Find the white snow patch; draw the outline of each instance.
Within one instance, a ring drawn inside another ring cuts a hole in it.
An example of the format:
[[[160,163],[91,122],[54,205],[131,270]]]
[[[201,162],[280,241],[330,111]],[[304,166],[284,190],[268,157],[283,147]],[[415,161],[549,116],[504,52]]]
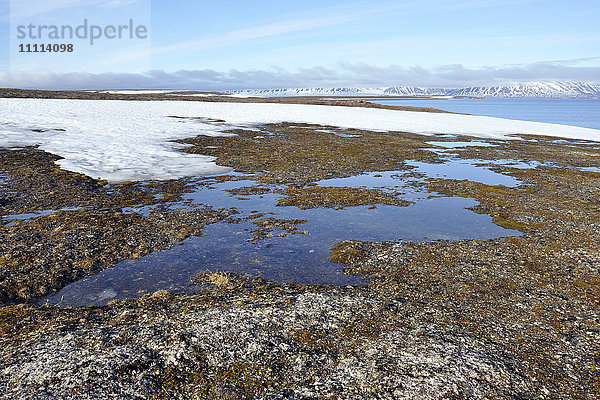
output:
[[[517,134],[543,135],[574,139],[600,141],[600,131],[586,128],[467,115],[417,112],[350,107],[262,103],[235,103],[168,101],[58,100],[44,99],[0,99],[0,146],[9,147],[39,145],[41,149],[63,157],[57,163],[64,169],[115,182],[119,181],[165,179],[223,173],[230,169],[216,165],[213,157],[187,154],[177,150],[184,146],[171,141],[200,135],[224,136],[226,130],[242,127],[247,128],[260,124],[285,122],[313,124],[376,131],[394,131],[427,134],[442,134],[465,135],[487,138],[504,139]],[[35,132],[31,129],[44,129],[44,132]],[[210,120],[226,120],[222,123]]]
[[[127,95],[136,94],[165,94],[175,92],[177,92],[177,90],[109,90],[105,91],[98,91],[98,93],[119,94]]]
[[[209,94],[205,93],[187,94],[181,94],[178,93],[173,95],[178,96],[197,97],[210,97],[221,96],[218,94]]]
[[[185,94],[180,94],[178,93],[173,95],[177,96],[198,97],[216,97],[214,96],[225,97],[245,98],[249,98],[253,96],[239,94],[219,93],[205,93]]]
[[[236,94],[224,94],[222,95],[236,98],[249,98],[254,97],[250,95]]]

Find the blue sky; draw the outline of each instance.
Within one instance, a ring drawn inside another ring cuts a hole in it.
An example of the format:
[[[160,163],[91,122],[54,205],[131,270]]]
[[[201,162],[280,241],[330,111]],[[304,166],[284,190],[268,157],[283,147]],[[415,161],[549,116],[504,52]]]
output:
[[[216,69],[281,67],[286,68],[311,67],[317,65],[330,65],[339,61],[367,63],[377,65],[418,65],[426,67],[451,64],[462,64],[467,66],[517,64],[543,61],[584,58],[600,55],[600,1],[499,1],[495,0],[411,1],[309,1],[295,2],[267,1],[223,1],[219,7],[206,8],[207,2],[199,2],[191,8],[189,1],[153,3],[153,44],[157,49],[175,43],[190,43],[188,48],[155,55],[155,66],[167,69],[207,67]],[[225,39],[233,32],[239,32],[238,40]],[[172,9],[188,7],[190,12],[183,14]],[[194,45],[195,39],[204,42]],[[177,25],[185,29],[172,29]]]
[[[596,0],[518,0],[320,1],[306,0],[301,2],[224,0],[217,2],[182,0],[162,1],[134,0],[13,0],[12,9],[8,0],[0,0],[0,39],[3,45],[4,60],[0,64],[0,83],[26,85],[29,79],[36,84],[72,87],[79,85],[142,87],[223,88],[301,86],[376,86],[403,85],[440,86],[490,85],[535,80],[573,80],[600,81],[600,2]],[[99,25],[116,24],[130,18],[149,26],[151,34],[146,41],[104,41],[92,47],[78,46],[78,54],[33,57],[15,53],[14,27],[17,22],[76,24],[84,18]]]

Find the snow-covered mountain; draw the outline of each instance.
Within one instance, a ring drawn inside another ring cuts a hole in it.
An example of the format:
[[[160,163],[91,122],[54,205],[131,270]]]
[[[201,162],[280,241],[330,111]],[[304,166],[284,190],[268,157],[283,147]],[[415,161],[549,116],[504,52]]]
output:
[[[447,95],[458,96],[498,97],[525,97],[548,98],[600,98],[600,84],[568,82],[554,82],[552,83],[530,83],[513,86],[481,87],[473,87],[448,91]]]
[[[265,97],[301,96],[347,96],[384,95],[386,88],[370,88],[353,87],[349,88],[293,88],[271,89],[256,89],[232,91],[230,93],[242,95],[251,95]]]
[[[368,88],[356,87],[334,88],[302,88],[280,89],[242,90],[230,92],[239,95],[267,97],[298,96],[366,96],[370,95],[381,96],[460,96],[483,97],[520,97],[543,98],[600,98],[600,84],[575,82],[553,82],[549,83],[533,82],[530,83],[508,86],[453,88],[427,88],[407,86],[397,86],[385,88]]]
[[[393,86],[395,87],[390,87],[384,90],[384,94],[392,96],[448,96],[447,92],[453,89],[435,88],[428,88],[405,86]]]

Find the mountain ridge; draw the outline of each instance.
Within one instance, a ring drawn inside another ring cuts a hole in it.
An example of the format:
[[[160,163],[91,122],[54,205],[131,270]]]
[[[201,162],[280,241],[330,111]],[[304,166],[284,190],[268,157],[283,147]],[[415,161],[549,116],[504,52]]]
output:
[[[515,98],[519,97],[530,98],[600,98],[600,84],[581,82],[532,82],[522,84],[502,86],[479,86],[460,88],[427,88],[412,86],[373,87],[302,88],[256,89],[229,91],[233,94],[266,97],[307,96],[436,96],[465,97],[502,97]]]

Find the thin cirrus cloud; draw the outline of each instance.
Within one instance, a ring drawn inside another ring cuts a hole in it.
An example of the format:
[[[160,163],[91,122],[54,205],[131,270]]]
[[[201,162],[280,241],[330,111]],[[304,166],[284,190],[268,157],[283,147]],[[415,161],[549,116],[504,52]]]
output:
[[[292,33],[345,24],[361,20],[368,16],[373,16],[402,8],[406,8],[407,4],[400,5],[396,4],[383,4],[378,6],[372,3],[358,2],[343,8],[334,6],[321,9],[316,14],[326,16],[315,19],[314,15],[267,24],[261,24],[248,28],[235,30],[204,38],[180,43],[154,47],[146,51],[133,52],[123,55],[119,55],[108,61],[117,64],[167,53],[197,51],[229,46],[253,40],[279,36]],[[360,4],[369,6],[359,7]]]
[[[451,2],[441,3],[429,0],[421,0],[419,1],[387,2],[369,2],[361,1],[346,4],[342,7],[338,6],[324,7],[317,10],[312,10],[309,16],[236,30],[205,38],[180,43],[154,47],[147,51],[129,53],[114,61],[120,63],[150,56],[154,56],[165,53],[197,51],[229,46],[258,39],[281,36],[287,34],[346,24],[392,13],[398,17],[407,17],[413,14],[420,14],[434,11],[438,13],[479,8],[484,8],[502,5],[525,3],[536,3],[543,0],[459,0]],[[314,17],[320,14],[324,17]]]
[[[382,67],[359,63],[340,63],[331,67],[314,67],[291,71],[281,69],[240,71],[236,70],[224,71],[206,70],[184,70],[169,72],[153,70],[142,73],[107,73],[95,74],[82,72],[58,73],[48,71],[4,72],[0,71],[0,87],[11,87],[53,89],[94,89],[149,88],[210,90],[256,89],[302,87],[386,87],[390,86],[453,87],[503,85],[533,81],[580,81],[600,83],[600,67],[592,66],[577,66],[579,60],[566,60],[558,62],[553,61],[511,66],[471,68],[458,64],[433,68],[392,66]],[[599,60],[600,56],[585,60],[590,61]]]

